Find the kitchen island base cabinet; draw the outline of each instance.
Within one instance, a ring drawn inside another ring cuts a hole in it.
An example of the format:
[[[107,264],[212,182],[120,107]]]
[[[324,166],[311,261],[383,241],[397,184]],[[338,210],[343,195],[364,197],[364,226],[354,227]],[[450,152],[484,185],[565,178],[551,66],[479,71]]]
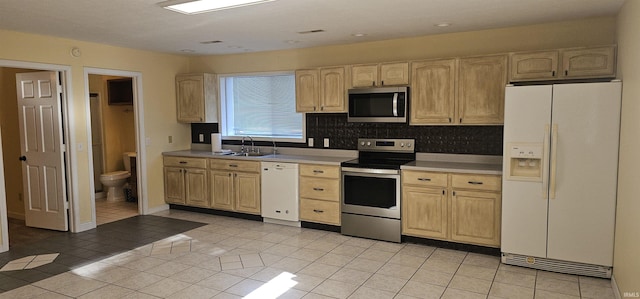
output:
[[[261,211],[261,206],[260,195],[261,189],[260,180],[260,162],[218,159],[210,159],[210,180],[212,208],[217,209],[259,215]]]
[[[202,159],[182,157],[165,157],[164,162],[165,202],[170,203],[188,205],[200,207],[209,207],[207,181],[206,160]]]

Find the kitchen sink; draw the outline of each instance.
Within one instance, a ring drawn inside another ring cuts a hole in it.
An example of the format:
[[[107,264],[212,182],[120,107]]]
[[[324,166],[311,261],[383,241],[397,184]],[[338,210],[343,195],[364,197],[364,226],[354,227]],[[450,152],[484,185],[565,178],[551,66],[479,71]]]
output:
[[[268,155],[267,153],[253,152],[235,152],[230,155],[235,156],[263,156]]]

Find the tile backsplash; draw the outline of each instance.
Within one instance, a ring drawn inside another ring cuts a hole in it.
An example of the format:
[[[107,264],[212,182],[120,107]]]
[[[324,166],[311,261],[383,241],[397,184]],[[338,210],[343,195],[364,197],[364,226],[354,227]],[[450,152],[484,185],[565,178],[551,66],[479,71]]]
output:
[[[307,138],[314,138],[314,147],[322,147],[323,138],[330,138],[330,148],[345,149],[356,149],[357,138],[411,138],[416,139],[416,152],[459,154],[496,155],[502,155],[503,126],[410,126],[406,124],[380,123],[348,123],[346,114],[317,114],[306,114],[306,126]]]
[[[308,113],[306,117],[306,138],[314,138],[314,148],[323,148],[323,138],[329,138],[330,149],[342,149],[353,150],[357,149],[357,138],[411,138],[416,139],[416,151],[430,153],[493,155],[502,155],[503,126],[410,126],[406,124],[380,123],[347,123],[347,115],[343,113],[335,113],[331,114],[319,113],[314,114]],[[192,143],[211,143],[209,134],[218,132],[218,124],[191,124]],[[278,147],[307,147],[307,143],[290,143],[278,142]],[[271,142],[256,142],[256,145],[271,146]],[[224,144],[239,144],[239,141],[223,141]],[[199,134],[204,134],[204,142],[199,142]]]

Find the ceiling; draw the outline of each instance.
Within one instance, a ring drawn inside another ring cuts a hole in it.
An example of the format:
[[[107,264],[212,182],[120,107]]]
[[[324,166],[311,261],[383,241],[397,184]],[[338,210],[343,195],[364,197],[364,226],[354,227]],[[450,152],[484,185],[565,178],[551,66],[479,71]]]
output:
[[[257,5],[193,15],[185,15],[161,8],[156,0],[0,0],[0,29],[33,33],[153,51],[194,55],[228,54],[288,49],[383,40],[407,37],[478,30],[604,16],[615,16],[625,0],[280,0]],[[325,30],[318,33],[298,33],[313,30]],[[434,26],[441,23],[450,23],[448,27]],[[211,41],[222,41],[217,43],[205,43]],[[365,34],[359,37],[354,34]]]

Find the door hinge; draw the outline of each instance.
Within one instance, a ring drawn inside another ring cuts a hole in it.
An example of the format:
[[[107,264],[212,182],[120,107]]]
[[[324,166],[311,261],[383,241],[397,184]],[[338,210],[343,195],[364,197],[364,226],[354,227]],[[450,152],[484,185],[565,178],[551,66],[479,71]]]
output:
[[[70,202],[66,201],[64,203],[64,209],[68,210],[69,208],[69,203]]]
[[[64,144],[62,144],[60,149],[62,153],[63,152],[66,152],[66,145]]]

